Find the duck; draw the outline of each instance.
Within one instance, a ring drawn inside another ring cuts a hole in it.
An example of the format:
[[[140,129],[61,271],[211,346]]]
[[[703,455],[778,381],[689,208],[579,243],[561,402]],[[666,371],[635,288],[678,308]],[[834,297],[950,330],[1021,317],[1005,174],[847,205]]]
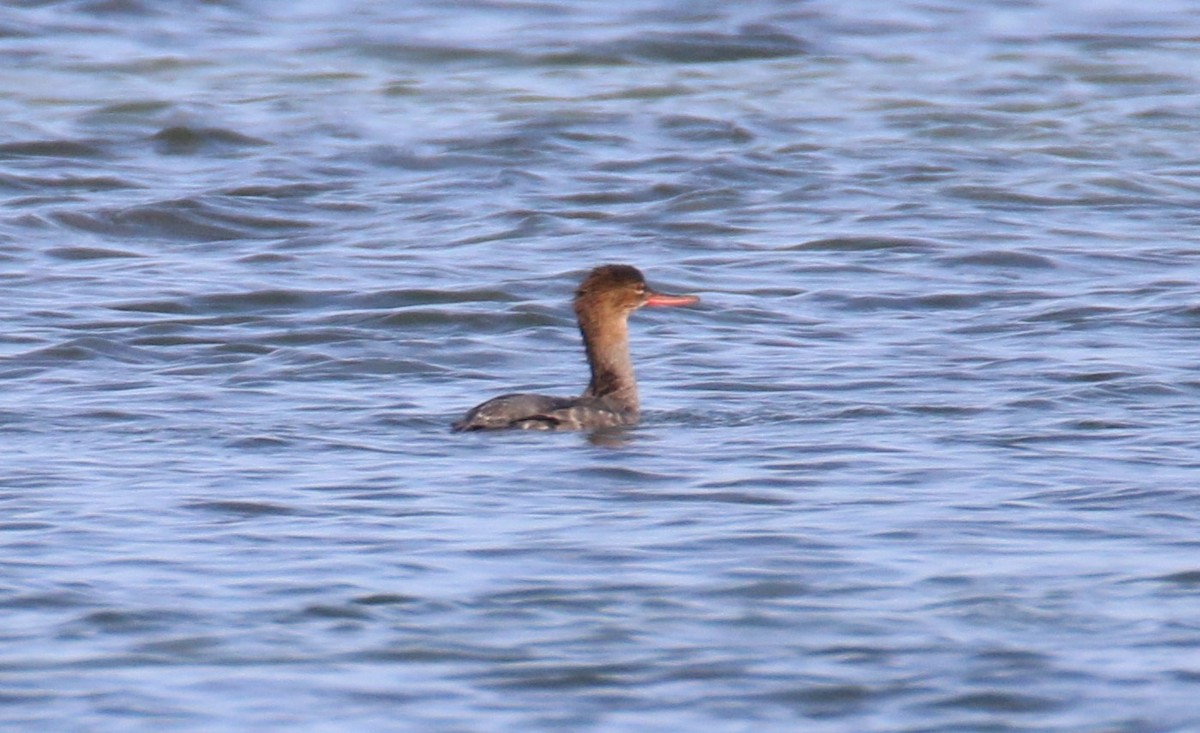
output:
[[[650,289],[641,271],[627,264],[607,264],[593,268],[582,281],[575,294],[573,304],[590,372],[590,380],[579,397],[562,397],[524,393],[505,394],[486,401],[472,408],[450,427],[456,432],[511,429],[542,430],[588,430],[637,425],[640,409],[637,385],[629,348],[628,317],[642,307],[671,307],[688,306],[699,302],[699,296],[662,293]]]

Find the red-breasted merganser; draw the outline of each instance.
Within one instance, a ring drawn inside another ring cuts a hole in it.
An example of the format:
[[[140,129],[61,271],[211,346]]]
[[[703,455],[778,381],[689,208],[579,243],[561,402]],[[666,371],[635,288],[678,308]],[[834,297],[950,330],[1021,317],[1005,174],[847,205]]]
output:
[[[581,396],[572,399],[533,394],[510,394],[497,397],[475,407],[451,427],[456,431],[514,428],[527,429],[568,430],[588,429],[636,424],[640,415],[636,381],[628,347],[628,316],[642,306],[681,306],[697,303],[699,298],[693,295],[671,295],[650,291],[640,270],[628,265],[603,265],[592,270],[578,288],[573,303],[591,372],[591,380]]]

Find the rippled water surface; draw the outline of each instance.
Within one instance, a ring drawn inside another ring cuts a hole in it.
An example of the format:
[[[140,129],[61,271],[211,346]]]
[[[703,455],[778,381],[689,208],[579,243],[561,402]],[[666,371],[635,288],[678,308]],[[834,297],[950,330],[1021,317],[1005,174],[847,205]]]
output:
[[[1200,731],[1200,235],[1200,8],[1189,2],[684,2],[156,2],[10,2],[0,17],[0,631],[0,725],[26,731],[1027,731],[1137,733]],[[449,434],[448,423],[481,399],[516,389],[571,395],[587,380],[568,300],[582,272],[605,261],[636,264],[659,288],[702,295],[700,307],[638,313],[631,324],[644,410],[642,426],[613,434]]]

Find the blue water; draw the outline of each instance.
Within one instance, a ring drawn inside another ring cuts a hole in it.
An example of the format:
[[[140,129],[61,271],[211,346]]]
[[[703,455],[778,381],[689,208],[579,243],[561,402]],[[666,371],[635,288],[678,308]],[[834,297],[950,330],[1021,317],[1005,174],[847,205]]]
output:
[[[1200,374],[1196,360],[1200,310],[1200,10],[1188,2],[682,2],[576,3],[80,2],[11,3],[0,16],[0,602],[0,727],[36,731],[968,731],[1182,733],[1200,730]],[[630,324],[644,412],[640,427],[614,433],[450,434],[449,423],[482,399],[511,390],[573,395],[587,379],[568,299],[583,272],[606,261],[634,264],[660,289],[701,294],[699,307],[636,313]]]

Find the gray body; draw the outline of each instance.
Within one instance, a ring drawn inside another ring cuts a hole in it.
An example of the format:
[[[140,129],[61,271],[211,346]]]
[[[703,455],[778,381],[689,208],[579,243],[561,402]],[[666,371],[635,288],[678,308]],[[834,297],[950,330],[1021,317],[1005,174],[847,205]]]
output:
[[[638,422],[638,411],[622,407],[606,397],[592,397],[564,398],[533,394],[508,394],[491,399],[470,410],[463,418],[452,426],[455,431],[502,429],[574,430],[632,425]]]

